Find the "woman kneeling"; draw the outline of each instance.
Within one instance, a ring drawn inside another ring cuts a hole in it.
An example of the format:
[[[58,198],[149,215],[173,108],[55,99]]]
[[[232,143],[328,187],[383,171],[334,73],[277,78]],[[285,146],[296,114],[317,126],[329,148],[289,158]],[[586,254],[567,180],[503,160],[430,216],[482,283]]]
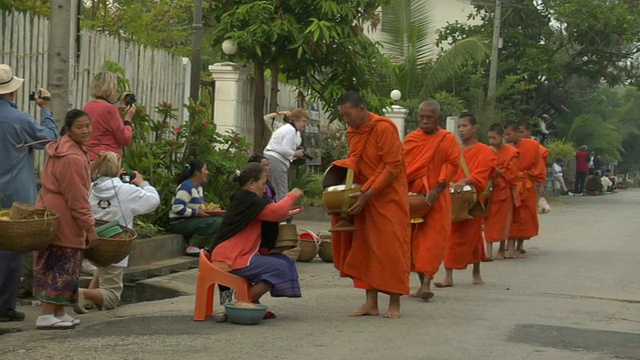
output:
[[[268,255],[260,255],[258,251],[263,237],[273,236],[272,232],[266,232],[261,229],[268,223],[276,223],[285,218],[297,199],[304,193],[298,189],[292,190],[284,199],[277,203],[272,203],[264,197],[266,189],[267,175],[264,167],[257,163],[249,163],[234,179],[240,186],[231,197],[231,203],[227,210],[215,242],[211,260],[232,273],[245,278],[252,283],[251,292],[252,301],[258,303],[260,298],[269,290],[272,297],[282,297],[299,298],[301,294],[295,262],[287,256],[272,250]]]

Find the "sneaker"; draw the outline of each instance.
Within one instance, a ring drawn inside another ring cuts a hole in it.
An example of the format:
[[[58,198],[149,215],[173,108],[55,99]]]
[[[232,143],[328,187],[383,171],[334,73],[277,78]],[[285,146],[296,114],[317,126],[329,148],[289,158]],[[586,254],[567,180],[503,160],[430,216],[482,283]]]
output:
[[[188,246],[185,250],[184,254],[187,256],[196,257],[198,257],[200,252],[200,250],[198,247],[192,246]]]
[[[25,318],[25,314],[21,312],[19,312],[14,309],[0,309],[0,322],[2,322],[23,321]]]

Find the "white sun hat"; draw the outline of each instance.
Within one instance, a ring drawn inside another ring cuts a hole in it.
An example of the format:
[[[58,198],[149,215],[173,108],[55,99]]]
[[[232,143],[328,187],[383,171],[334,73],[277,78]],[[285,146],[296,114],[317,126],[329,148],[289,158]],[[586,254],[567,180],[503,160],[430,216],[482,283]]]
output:
[[[24,79],[14,76],[11,69],[9,65],[4,64],[0,64],[0,95],[5,94],[9,94],[15,91],[21,87],[24,81]]]

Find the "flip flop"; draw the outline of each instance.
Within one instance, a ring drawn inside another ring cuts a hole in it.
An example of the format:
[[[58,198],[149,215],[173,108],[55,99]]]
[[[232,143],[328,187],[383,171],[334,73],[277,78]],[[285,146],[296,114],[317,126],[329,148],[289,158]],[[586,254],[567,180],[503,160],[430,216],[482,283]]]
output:
[[[41,330],[65,330],[74,329],[75,325],[69,322],[63,321],[57,321],[49,325],[43,326],[36,326],[36,329]]]
[[[276,318],[276,314],[270,311],[267,311],[263,317],[263,319],[272,319]]]

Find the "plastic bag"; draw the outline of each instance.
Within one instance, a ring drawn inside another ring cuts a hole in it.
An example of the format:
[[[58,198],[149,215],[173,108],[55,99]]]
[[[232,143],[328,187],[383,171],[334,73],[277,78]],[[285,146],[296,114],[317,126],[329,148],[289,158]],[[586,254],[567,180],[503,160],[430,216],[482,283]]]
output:
[[[549,204],[545,198],[543,197],[541,197],[538,202],[537,207],[537,209],[539,214],[546,214],[550,212],[551,210],[551,208]]]

